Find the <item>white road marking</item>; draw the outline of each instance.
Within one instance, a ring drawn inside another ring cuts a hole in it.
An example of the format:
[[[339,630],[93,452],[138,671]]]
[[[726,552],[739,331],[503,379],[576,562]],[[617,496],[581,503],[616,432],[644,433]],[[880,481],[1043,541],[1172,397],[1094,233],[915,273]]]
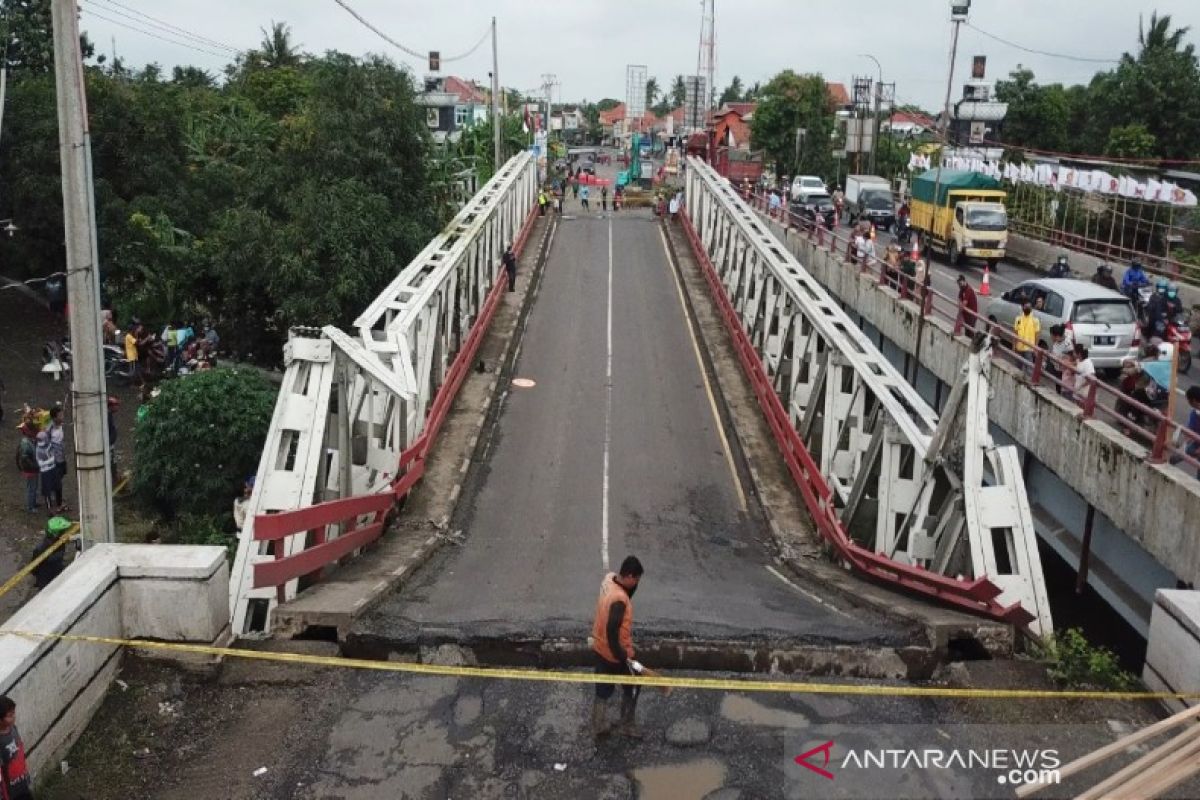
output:
[[[608,571],[610,562],[609,553],[609,501],[611,430],[613,374],[612,366],[613,360],[612,318],[613,314],[613,233],[612,222],[610,218],[608,234],[607,312],[606,333],[607,350],[606,379],[605,434],[603,457],[601,544],[602,568]]]
[[[677,269],[671,265],[670,270],[674,279],[689,335],[699,370],[702,377],[709,404],[728,468],[731,475],[741,511],[745,513],[748,509],[746,497],[736,468],[731,449],[726,435],[707,373],[702,358],[692,319],[688,309]],[[675,264],[664,231],[660,225],[659,230],[669,265]]]
[[[853,618],[850,614],[831,604],[819,596],[797,585],[773,567],[768,565],[764,568],[781,581],[790,587],[813,600],[819,604],[831,610],[848,618]]]

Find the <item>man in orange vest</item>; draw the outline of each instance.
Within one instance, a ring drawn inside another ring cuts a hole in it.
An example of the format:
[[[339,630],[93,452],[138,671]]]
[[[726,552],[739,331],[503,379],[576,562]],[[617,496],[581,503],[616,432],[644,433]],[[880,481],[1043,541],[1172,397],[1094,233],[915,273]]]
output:
[[[632,634],[633,608],[632,599],[644,570],[637,557],[629,556],[623,561],[618,573],[607,573],[602,583],[595,613],[591,639],[596,658],[595,672],[599,675],[618,675],[641,674],[644,668],[634,657]],[[614,692],[615,684],[597,683],[592,712],[592,731],[598,738],[610,732],[605,719],[607,704]],[[635,686],[626,684],[623,688],[619,733],[632,738],[642,738],[634,723],[637,694]]]

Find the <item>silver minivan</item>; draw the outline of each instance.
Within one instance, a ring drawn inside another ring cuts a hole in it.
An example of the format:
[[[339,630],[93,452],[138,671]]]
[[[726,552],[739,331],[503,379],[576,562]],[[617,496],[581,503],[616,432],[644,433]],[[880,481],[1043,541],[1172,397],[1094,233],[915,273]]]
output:
[[[1098,369],[1119,368],[1124,359],[1137,357],[1140,332],[1132,304],[1125,296],[1091,282],[1072,279],[1033,279],[1022,283],[992,300],[985,310],[986,318],[1009,328],[1020,314],[1023,302],[1030,302],[1041,324],[1039,346],[1048,348],[1050,341],[1050,326],[1061,323],[1071,331],[1074,341],[1088,348],[1090,358]]]

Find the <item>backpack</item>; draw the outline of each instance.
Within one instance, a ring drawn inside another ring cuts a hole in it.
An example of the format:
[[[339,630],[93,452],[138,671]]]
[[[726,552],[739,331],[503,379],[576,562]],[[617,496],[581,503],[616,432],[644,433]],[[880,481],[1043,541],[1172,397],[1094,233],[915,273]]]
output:
[[[36,458],[36,452],[35,447],[32,441],[23,435],[17,447],[16,458],[16,464],[18,471],[25,473],[37,473],[39,469]]]

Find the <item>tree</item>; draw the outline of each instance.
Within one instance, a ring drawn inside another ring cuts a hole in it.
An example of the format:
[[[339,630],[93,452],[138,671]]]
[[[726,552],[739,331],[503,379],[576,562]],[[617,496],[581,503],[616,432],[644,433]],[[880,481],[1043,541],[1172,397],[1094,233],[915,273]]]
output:
[[[819,74],[799,75],[791,70],[784,70],[764,86],[752,120],[752,147],[764,149],[774,163],[776,174],[810,174],[826,176],[833,174],[831,137],[834,127],[834,112],[823,77]],[[805,132],[799,149],[800,157],[797,162],[797,130],[802,128]]]
[[[678,108],[685,105],[687,92],[686,82],[684,76],[680,74],[675,76],[672,82],[670,93],[670,101],[673,108]]]
[[[277,389],[261,375],[251,370],[222,368],[194,374],[183,380],[163,382],[160,394],[134,429],[134,492],[170,520],[180,513],[204,514],[231,505],[246,477],[256,471],[276,399]]]
[[[756,82],[743,92],[743,99],[748,102],[757,100],[762,92],[762,88],[760,82]]]
[[[1008,112],[1003,122],[1001,138],[1005,143],[1043,149],[1060,150],[1068,146],[1070,117],[1067,97],[1062,85],[1040,86],[1034,82],[1034,72],[1019,65],[1010,74],[1009,81],[999,80],[996,85],[996,96],[999,101],[1008,103]]]
[[[6,64],[10,72],[9,80],[15,81],[27,76],[53,74],[54,54],[50,0],[3,0],[0,4],[0,35],[5,44]],[[92,57],[95,49],[85,35],[81,35],[80,40],[82,56],[85,60]]]
[[[656,78],[652,77],[647,80],[645,87],[645,98],[647,107],[653,106],[661,91]]]
[[[1105,149],[1105,154],[1114,157],[1131,158],[1150,158],[1154,153],[1157,145],[1155,138],[1143,124],[1139,123],[1115,127],[1110,130]]]
[[[269,30],[261,29],[263,37],[258,50],[252,54],[252,58],[261,66],[268,69],[298,66],[301,62],[301,57],[292,40],[290,27],[285,23],[272,22]]]
[[[730,84],[723,90],[718,101],[718,106],[732,102],[739,102],[743,100],[744,92],[742,82],[739,76],[735,75],[732,79]]]
[[[599,112],[608,111],[622,104],[620,101],[612,98],[605,98],[596,103],[596,107]]]

